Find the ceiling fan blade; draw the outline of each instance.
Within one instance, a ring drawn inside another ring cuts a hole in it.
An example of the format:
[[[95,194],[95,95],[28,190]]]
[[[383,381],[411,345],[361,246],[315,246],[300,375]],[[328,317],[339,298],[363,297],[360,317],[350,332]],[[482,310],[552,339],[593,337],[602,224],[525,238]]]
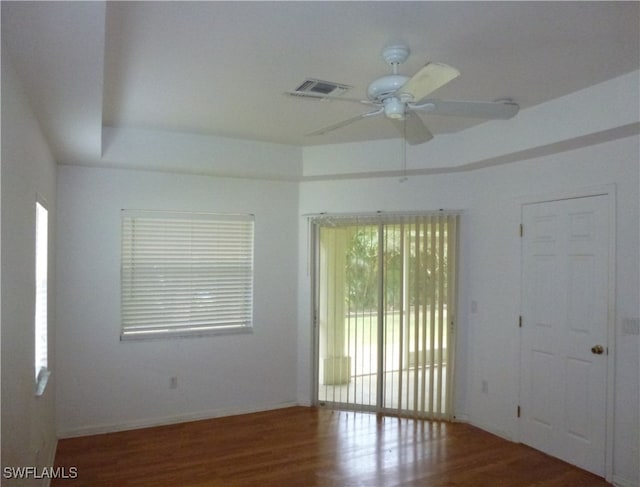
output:
[[[435,115],[455,116],[490,119],[509,119],[515,116],[519,110],[519,105],[510,101],[486,102],[461,101],[443,100],[425,100],[425,102],[420,104],[410,104],[409,106],[415,110],[422,110]]]
[[[407,110],[405,114],[404,120],[399,120],[389,119],[400,133],[410,145],[417,145],[428,141],[432,139],[433,135],[427,128],[419,116],[412,112]]]
[[[364,100],[353,98],[349,98],[334,96],[330,96],[316,93],[306,92],[287,91],[283,93],[285,95],[298,98],[307,99],[319,100],[324,101],[344,101],[348,102],[369,105],[373,103],[368,100]]]
[[[322,135],[329,132],[343,127],[362,119],[380,114],[384,112],[384,108],[381,108],[372,112],[362,114],[342,121],[322,128],[312,132],[305,135],[310,136]]]
[[[412,97],[411,101],[418,102],[430,94],[459,76],[460,72],[457,69],[442,63],[428,63],[406,82],[402,87],[397,90],[396,95],[406,94]]]

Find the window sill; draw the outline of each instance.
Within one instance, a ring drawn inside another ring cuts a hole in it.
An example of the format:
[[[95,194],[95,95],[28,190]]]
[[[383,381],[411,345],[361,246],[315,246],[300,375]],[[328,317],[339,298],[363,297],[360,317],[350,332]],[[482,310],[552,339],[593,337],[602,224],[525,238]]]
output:
[[[47,385],[51,374],[51,371],[45,368],[41,368],[37,376],[35,394],[37,398],[43,395],[45,391]]]
[[[228,327],[220,327],[208,329],[188,330],[162,331],[140,332],[132,332],[120,335],[120,342],[178,338],[194,338],[221,335],[240,334],[253,334],[253,327],[245,326],[230,326]]]

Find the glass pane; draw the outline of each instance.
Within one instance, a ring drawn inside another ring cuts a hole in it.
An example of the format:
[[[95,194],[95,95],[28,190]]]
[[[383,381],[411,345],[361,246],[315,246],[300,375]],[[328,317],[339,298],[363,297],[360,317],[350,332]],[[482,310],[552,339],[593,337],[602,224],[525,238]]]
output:
[[[319,337],[319,372],[318,401],[356,409],[380,410],[443,419],[449,417],[447,390],[447,365],[448,306],[455,304],[455,296],[451,295],[449,264],[449,245],[456,245],[449,235],[449,225],[457,225],[456,217],[427,216],[406,218],[388,222],[362,225],[339,223],[319,228],[319,264],[317,286]]]
[[[319,307],[318,311],[319,331],[319,374],[318,401],[356,405],[375,406],[377,402],[378,352],[378,303],[379,299],[378,258],[378,227],[374,225],[361,226],[352,225],[320,228],[319,290]]]

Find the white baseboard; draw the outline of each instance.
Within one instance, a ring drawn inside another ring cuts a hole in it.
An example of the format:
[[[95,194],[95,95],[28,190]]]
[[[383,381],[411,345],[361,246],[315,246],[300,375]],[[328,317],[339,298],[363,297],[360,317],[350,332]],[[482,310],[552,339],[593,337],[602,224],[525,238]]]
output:
[[[503,430],[494,427],[490,425],[476,420],[465,415],[457,415],[455,421],[460,422],[465,422],[490,433],[512,442],[519,442],[513,438],[513,437]],[[638,483],[622,477],[614,475],[612,482],[615,487],[638,487]]]
[[[53,467],[55,463],[55,458],[57,450],[57,440],[56,440],[53,445],[53,446],[49,452],[48,457],[48,459],[46,465],[48,467]],[[49,487],[51,482],[51,478],[44,478],[43,481],[43,487]]]
[[[500,437],[511,442],[515,441],[512,435],[507,432],[492,425],[478,421],[471,417],[468,417],[466,422],[474,426],[492,434]]]
[[[279,403],[249,408],[221,409],[156,418],[137,420],[119,423],[104,425],[95,425],[58,431],[58,439],[88,436],[152,427],[209,419],[260,412],[291,407],[299,405],[297,402],[293,401]]]
[[[464,414],[456,414],[454,417],[453,421],[455,422],[462,423],[470,423],[468,415]]]
[[[613,485],[617,487],[637,487],[639,483],[635,482],[632,482],[632,481],[619,476],[614,475],[613,478]]]

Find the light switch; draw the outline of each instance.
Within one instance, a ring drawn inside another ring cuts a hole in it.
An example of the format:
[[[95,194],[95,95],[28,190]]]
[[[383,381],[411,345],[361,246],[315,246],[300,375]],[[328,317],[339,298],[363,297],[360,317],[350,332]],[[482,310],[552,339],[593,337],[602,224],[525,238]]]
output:
[[[626,318],[622,320],[622,333],[630,335],[640,335],[640,318]]]

